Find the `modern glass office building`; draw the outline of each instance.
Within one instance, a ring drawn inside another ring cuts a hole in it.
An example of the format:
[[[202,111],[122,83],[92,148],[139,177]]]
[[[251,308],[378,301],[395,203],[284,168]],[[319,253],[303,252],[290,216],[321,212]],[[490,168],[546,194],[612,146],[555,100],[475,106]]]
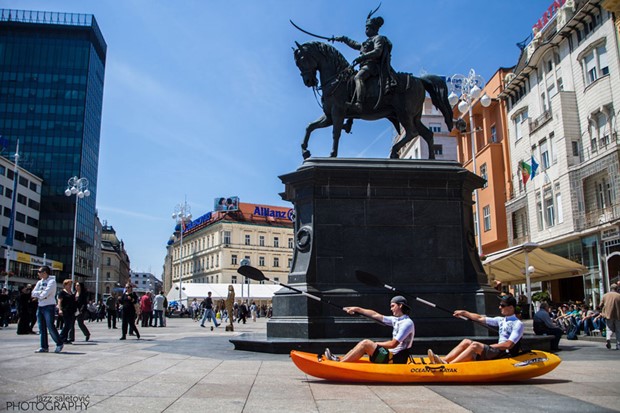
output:
[[[88,179],[91,196],[79,200],[77,219],[77,241],[75,271],[77,278],[94,275],[93,255],[98,164],[106,51],[107,46],[93,15],[0,9],[0,134],[5,154],[13,153],[19,139],[20,166],[43,178],[41,193],[39,235],[36,241],[38,255],[64,263],[64,275],[68,276],[71,271],[76,197],[64,195],[69,178],[76,176]]]

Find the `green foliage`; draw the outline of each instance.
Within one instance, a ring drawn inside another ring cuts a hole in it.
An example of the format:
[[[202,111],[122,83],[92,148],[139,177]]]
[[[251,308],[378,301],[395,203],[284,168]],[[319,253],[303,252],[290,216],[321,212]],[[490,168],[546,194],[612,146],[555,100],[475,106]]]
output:
[[[548,291],[540,291],[532,295],[532,301],[537,302],[544,302],[542,301],[550,302],[550,295]]]

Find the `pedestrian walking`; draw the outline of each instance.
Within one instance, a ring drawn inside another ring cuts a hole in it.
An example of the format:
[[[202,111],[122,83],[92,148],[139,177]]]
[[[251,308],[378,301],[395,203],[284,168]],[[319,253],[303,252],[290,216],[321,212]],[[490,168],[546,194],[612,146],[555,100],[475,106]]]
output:
[[[136,325],[136,305],[138,302],[138,298],[135,292],[133,292],[133,288],[131,284],[126,284],[125,291],[121,297],[120,302],[122,306],[122,335],[120,339],[125,341],[128,330],[130,334],[134,332],[138,340],[140,339],[140,334]]]

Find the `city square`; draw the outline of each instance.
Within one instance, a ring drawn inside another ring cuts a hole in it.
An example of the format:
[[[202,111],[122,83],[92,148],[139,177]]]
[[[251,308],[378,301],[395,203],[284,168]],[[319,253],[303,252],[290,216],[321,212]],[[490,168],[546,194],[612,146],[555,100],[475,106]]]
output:
[[[138,411],[185,412],[199,409],[231,412],[351,412],[364,410],[382,412],[486,412],[496,409],[505,409],[516,412],[597,412],[620,411],[620,396],[617,391],[618,352],[604,348],[604,341],[562,341],[561,364],[549,374],[524,382],[462,385],[385,385],[333,383],[307,376],[295,367],[288,355],[236,351],[228,339],[237,334],[265,334],[266,318],[235,324],[235,333],[227,333],[220,328],[212,332],[201,328],[189,318],[169,318],[165,328],[140,328],[141,340],[130,336],[127,341],[119,341],[120,330],[108,330],[106,323],[87,323],[93,335],[88,343],[81,337],[58,354],[33,354],[38,345],[38,335],[16,336],[13,328],[0,330],[0,391],[1,411],[45,411],[41,409],[20,410],[8,407],[12,403],[36,401],[37,397],[71,396],[88,400],[88,407],[55,411]]]
[[[0,409],[10,411],[185,411],[214,408],[232,412],[469,411],[619,412],[620,288],[620,0],[551,0],[538,4],[347,0],[240,2],[239,7],[219,3],[150,1],[10,0],[0,8],[0,211],[2,219],[0,266]],[[120,318],[113,329],[104,320]]]

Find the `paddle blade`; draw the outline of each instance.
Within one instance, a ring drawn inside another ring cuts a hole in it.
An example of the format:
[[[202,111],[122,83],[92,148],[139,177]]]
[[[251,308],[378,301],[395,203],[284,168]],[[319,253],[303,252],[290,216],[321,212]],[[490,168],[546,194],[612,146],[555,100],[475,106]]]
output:
[[[374,275],[364,271],[358,270],[356,270],[355,273],[357,280],[367,285],[375,286],[379,286],[383,287],[384,283],[375,276]]]
[[[265,276],[262,272],[262,271],[254,267],[247,265],[243,265],[237,269],[237,272],[242,275],[246,277],[250,278],[256,281],[263,281],[268,279]]]

